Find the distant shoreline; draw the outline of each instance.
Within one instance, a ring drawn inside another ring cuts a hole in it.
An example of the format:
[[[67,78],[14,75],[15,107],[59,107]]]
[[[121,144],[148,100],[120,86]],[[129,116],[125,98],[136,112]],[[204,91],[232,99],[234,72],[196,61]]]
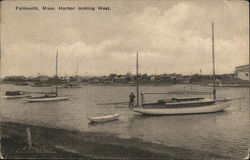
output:
[[[209,87],[213,87],[213,85],[212,84],[196,83],[190,83],[192,84],[186,83],[176,83],[162,82],[158,81],[160,82],[142,82],[141,81],[140,86],[163,86],[180,85],[197,85]],[[91,83],[81,82],[83,83],[79,83],[83,86],[136,86],[136,84],[134,83]],[[249,88],[250,86],[250,85],[245,83],[236,83],[230,84],[230,83],[228,84],[216,85],[216,87],[232,87]],[[17,82],[9,81],[0,81],[0,85],[3,84],[9,84],[16,85]],[[36,86],[39,87],[46,87],[54,85],[55,84],[45,84],[45,86]],[[60,85],[59,83],[58,85]],[[20,86],[22,86],[21,84]],[[24,84],[23,86],[25,86]]]
[[[158,159],[206,159],[204,160],[213,159],[225,159],[227,158],[213,153],[176,147],[170,147],[159,144],[156,144],[148,142],[144,142],[141,140],[136,138],[130,139],[123,139],[111,134],[103,133],[88,132],[72,131],[61,129],[50,128],[23,124],[10,122],[1,122],[1,144],[2,156],[5,158],[92,158],[96,159],[127,158]],[[26,128],[29,127],[30,129],[32,140],[32,148],[27,148],[27,141]]]

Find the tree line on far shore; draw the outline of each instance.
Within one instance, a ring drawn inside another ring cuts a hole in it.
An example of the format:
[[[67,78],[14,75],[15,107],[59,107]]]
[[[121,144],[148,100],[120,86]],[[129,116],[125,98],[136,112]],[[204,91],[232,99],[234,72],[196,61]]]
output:
[[[3,81],[5,82],[9,82],[22,83],[24,84],[28,82],[45,83],[49,84],[58,83],[74,82],[79,81],[77,82],[94,83],[133,83],[137,80],[137,76],[131,73],[128,73],[124,75],[120,74],[115,74],[111,74],[106,76],[68,76],[63,77],[51,76],[53,77],[45,76],[28,77],[22,76],[8,76],[4,77]],[[214,79],[215,79],[217,83],[221,83],[225,84],[230,83],[246,83],[246,82],[237,78],[235,78],[234,74],[226,74],[211,76],[213,75],[203,75],[199,74],[189,75],[184,75],[173,73],[171,74],[164,74],[154,75],[140,74],[139,73],[138,78],[141,83],[148,83],[152,82],[161,83],[165,83],[186,84],[207,83],[212,83]]]

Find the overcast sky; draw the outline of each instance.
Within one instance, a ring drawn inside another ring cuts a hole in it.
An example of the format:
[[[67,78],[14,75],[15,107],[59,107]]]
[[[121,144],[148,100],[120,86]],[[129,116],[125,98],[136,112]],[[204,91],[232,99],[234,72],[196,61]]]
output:
[[[52,1],[50,0],[46,1],[1,1],[1,77],[8,75],[17,75],[34,76],[39,73],[43,75],[55,75],[55,57],[57,49],[59,53],[59,75],[75,75],[77,68],[77,61],[79,66],[79,75],[107,75],[111,73],[124,74],[128,72],[135,73],[135,64],[136,52],[139,52],[140,73],[154,74],[167,73],[174,73],[189,74],[199,73],[201,68],[203,74],[212,74],[211,22],[214,21],[215,31],[215,47],[216,69],[216,74],[229,73],[233,73],[236,66],[248,64],[249,46],[249,14],[248,2],[234,0],[230,1],[218,0],[200,1],[196,0],[190,1],[137,0],[133,1],[128,0],[122,1],[113,0],[107,1]],[[96,11],[78,11],[77,9],[72,11],[62,11],[57,9],[60,6],[78,7],[89,6],[96,7]],[[22,11],[16,10],[16,6],[23,7],[31,7],[36,6],[40,8],[40,11]],[[112,9],[108,11],[99,11],[96,6],[108,6]],[[42,10],[42,6],[56,7],[56,11],[48,11]]]

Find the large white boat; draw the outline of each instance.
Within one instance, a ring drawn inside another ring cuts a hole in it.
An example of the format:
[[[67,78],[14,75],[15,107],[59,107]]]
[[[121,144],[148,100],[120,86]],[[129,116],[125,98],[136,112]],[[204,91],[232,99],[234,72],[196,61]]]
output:
[[[26,98],[25,101],[30,102],[46,102],[59,101],[66,100],[69,98],[67,97],[60,97],[58,96],[57,83],[56,86],[56,90],[55,94],[45,94],[44,96],[34,97]],[[58,60],[58,53],[57,51],[56,58],[56,78],[57,76]]]
[[[181,104],[179,107],[177,102],[175,105],[175,107],[157,108],[159,107],[146,108],[142,107],[143,108],[139,108],[133,109],[133,111],[144,114],[151,115],[165,115],[184,114],[188,114],[207,113],[211,113],[221,111],[229,107],[231,102],[230,100],[226,101],[222,101],[220,102],[218,101],[213,104],[209,105],[205,105],[203,104],[199,106],[196,106],[190,105],[190,102],[184,103],[179,103]],[[189,106],[187,105],[183,105],[185,104],[189,104]]]
[[[214,78],[213,89],[213,99],[210,99],[202,97],[192,97],[176,98],[161,100],[156,101],[158,102],[150,103],[144,103],[144,94],[141,94],[142,102],[142,104],[140,108],[133,109],[134,112],[151,115],[160,115],[181,114],[186,114],[207,113],[211,113],[221,111],[229,107],[230,107],[231,99],[217,100],[216,99],[216,95],[215,78]],[[213,76],[214,77],[215,77],[214,53],[214,27],[212,22],[212,44]],[[139,97],[138,91],[139,93],[138,80],[138,74],[137,76],[137,105],[139,101],[138,99]],[[137,57],[137,74],[138,72],[138,55]]]

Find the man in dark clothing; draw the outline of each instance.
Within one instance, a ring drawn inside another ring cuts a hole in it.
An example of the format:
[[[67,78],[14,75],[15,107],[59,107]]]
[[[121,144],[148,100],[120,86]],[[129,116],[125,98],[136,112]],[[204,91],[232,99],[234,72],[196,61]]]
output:
[[[133,107],[135,96],[132,91],[129,97],[130,101],[129,102],[129,107]]]

